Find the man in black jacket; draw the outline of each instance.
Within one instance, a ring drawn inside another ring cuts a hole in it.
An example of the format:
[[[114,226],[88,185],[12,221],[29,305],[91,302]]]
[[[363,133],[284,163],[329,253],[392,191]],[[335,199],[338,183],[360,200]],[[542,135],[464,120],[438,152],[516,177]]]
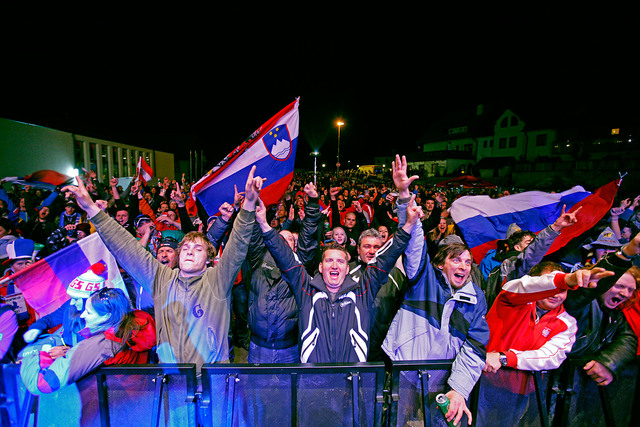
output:
[[[248,319],[251,332],[248,359],[248,363],[299,363],[298,334],[298,308],[293,294],[264,243],[260,227],[256,224],[245,263],[242,272],[248,292]],[[316,236],[321,216],[321,211],[315,186],[311,182],[303,187],[307,199],[304,209],[304,216],[296,250],[294,236],[289,230],[281,230],[279,234],[295,254],[296,259],[304,265],[314,258],[318,247]]]
[[[408,244],[410,237],[410,232],[419,219],[421,209],[413,204],[407,207],[407,223],[395,233],[392,244],[378,253],[376,260],[367,265],[358,282],[354,281],[348,273],[349,254],[344,248],[336,244],[326,245],[319,267],[319,273],[312,277],[295,258],[290,248],[267,223],[265,206],[261,204],[256,211],[256,220],[262,230],[264,240],[286,282],[291,286],[299,308],[300,352],[300,359],[302,363],[363,362],[367,360],[371,319],[370,311],[378,290],[387,280],[388,274]]]
[[[590,359],[584,367],[585,373],[601,386],[611,383],[624,365],[635,358],[638,345],[638,340],[619,307],[622,303],[631,297],[636,288],[636,280],[628,271],[632,266],[632,257],[640,255],[640,232],[633,240],[616,252],[608,254],[595,265],[614,272],[613,276],[600,280],[596,288],[581,288],[569,294],[564,304],[567,312],[576,318],[578,326],[577,339],[569,356]]]

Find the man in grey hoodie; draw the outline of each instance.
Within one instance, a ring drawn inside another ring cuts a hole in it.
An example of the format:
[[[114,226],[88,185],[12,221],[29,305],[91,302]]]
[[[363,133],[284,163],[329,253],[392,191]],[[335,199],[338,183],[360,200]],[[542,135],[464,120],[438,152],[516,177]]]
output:
[[[85,211],[108,248],[122,266],[153,297],[157,332],[157,353],[161,363],[195,363],[198,370],[205,363],[226,362],[229,356],[228,335],[230,320],[231,291],[235,279],[246,256],[255,217],[255,207],[264,179],[254,176],[255,166],[250,171],[245,187],[245,201],[236,219],[228,242],[218,264],[209,269],[215,250],[205,235],[197,232],[188,232],[178,246],[178,268],[172,269],[162,264],[140,245],[138,241],[96,205],[82,182],[78,179],[78,185],[64,188],[74,193],[79,206]]]

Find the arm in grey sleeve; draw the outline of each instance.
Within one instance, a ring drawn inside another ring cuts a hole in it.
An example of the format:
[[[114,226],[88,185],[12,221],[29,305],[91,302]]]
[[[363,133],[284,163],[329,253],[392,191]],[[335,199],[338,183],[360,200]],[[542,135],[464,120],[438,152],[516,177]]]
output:
[[[129,232],[104,212],[100,211],[91,219],[104,243],[122,267],[148,292],[153,295],[153,284],[156,276],[160,269],[166,268],[155,259],[152,254],[139,244],[136,238],[132,236]]]

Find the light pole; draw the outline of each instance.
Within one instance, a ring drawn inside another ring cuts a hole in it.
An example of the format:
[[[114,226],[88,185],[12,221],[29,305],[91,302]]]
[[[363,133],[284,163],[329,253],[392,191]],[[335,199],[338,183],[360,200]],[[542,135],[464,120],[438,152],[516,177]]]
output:
[[[311,153],[311,154],[314,158],[314,185],[317,185],[317,157],[321,154],[316,150]]]
[[[344,124],[344,122],[339,120],[336,124],[337,124],[338,128],[338,137],[337,156],[337,161],[336,165],[337,169],[337,174],[339,174],[340,164],[340,134],[341,128]]]

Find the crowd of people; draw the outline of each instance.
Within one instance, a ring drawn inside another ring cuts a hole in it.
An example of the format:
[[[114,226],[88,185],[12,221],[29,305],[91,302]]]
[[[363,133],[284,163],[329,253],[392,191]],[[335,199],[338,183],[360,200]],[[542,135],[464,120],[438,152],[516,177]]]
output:
[[[406,158],[397,156],[389,177],[377,178],[355,173],[321,176],[317,182],[312,172],[297,172],[279,204],[265,207],[259,196],[264,180],[251,170],[244,188],[210,217],[199,204],[189,208],[189,182],[167,178],[147,186],[136,180],[124,189],[114,177],[104,186],[90,172],[73,185],[49,190],[0,184],[0,256],[7,278],[35,261],[97,232],[118,263],[127,293],[110,287],[102,264],[96,264],[68,285],[69,300],[55,312],[40,318],[10,279],[0,287],[5,304],[0,305],[0,355],[5,363],[20,363],[24,384],[34,393],[51,393],[105,363],[210,363],[234,361],[234,347],[247,349],[249,363],[312,363],[454,359],[447,381],[448,421],[472,420],[467,398],[483,373],[493,387],[524,390],[529,378],[519,385],[500,377],[503,368],[531,371],[558,369],[569,355],[588,359],[583,371],[602,387],[611,383],[627,363],[637,358],[640,327],[637,289],[640,278],[640,198],[616,200],[610,212],[583,236],[573,252],[546,253],[563,230],[581,221],[581,211],[562,212],[554,222],[537,234],[526,229],[526,224],[512,224],[505,238],[477,264],[463,234],[449,213],[449,206],[465,192],[424,186],[408,169]],[[486,189],[494,198],[509,195]]]

